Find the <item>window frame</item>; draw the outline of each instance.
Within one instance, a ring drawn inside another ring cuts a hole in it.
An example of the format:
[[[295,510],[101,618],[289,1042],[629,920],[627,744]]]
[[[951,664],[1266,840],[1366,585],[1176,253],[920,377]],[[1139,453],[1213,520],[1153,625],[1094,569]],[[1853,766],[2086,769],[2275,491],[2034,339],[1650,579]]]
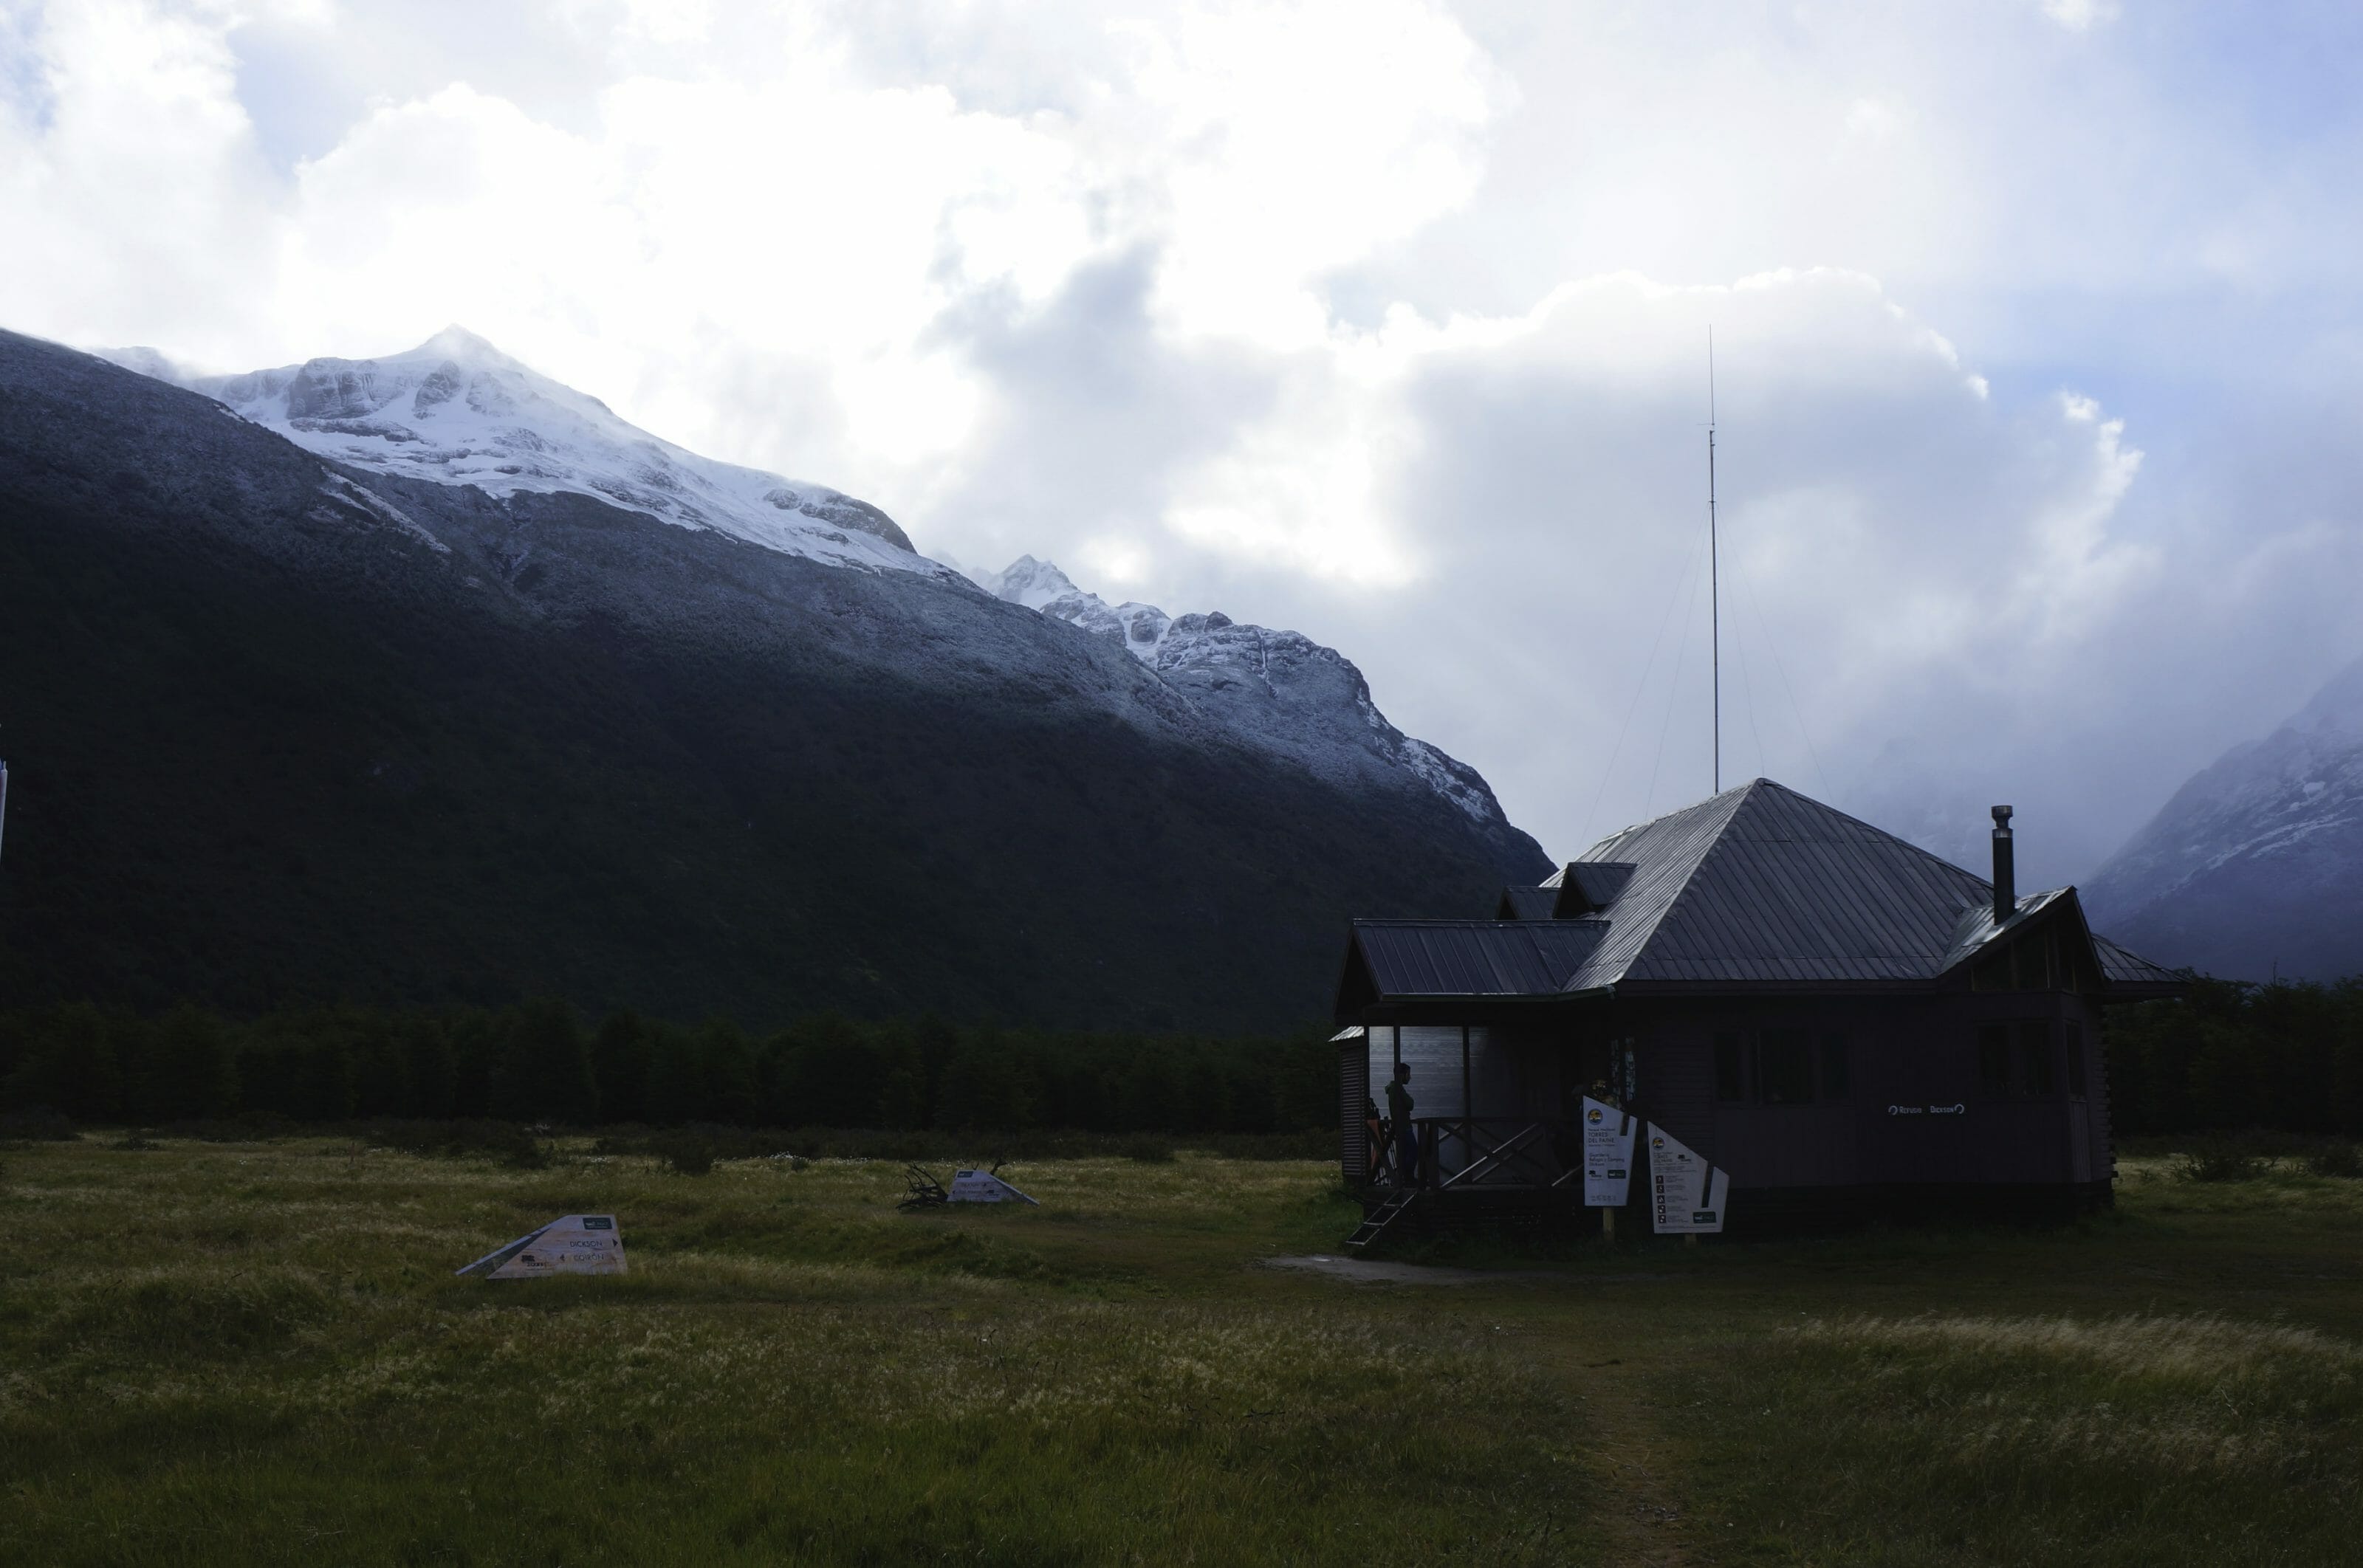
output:
[[[2017,1084],[2020,1098],[2036,1100],[2054,1099],[2058,1093],[2059,1074],[2058,1059],[2058,1045],[2051,1018],[2016,1021],[2014,1030],[2014,1058],[2018,1068]]]
[[[1715,1101],[1719,1104],[1745,1104],[1750,1100],[1748,1033],[1742,1031],[1718,1031],[1713,1034],[1712,1043]]]
[[[1754,1055],[1756,1102],[1764,1105],[1792,1106],[1814,1103],[1816,1072],[1814,1032],[1807,1028],[1759,1029]],[[1795,1088],[1803,1092],[1776,1098],[1776,1088]],[[1779,1066],[1774,1066],[1775,1052],[1780,1054]]]
[[[1825,1030],[1819,1032],[1815,1044],[1816,1101],[1820,1103],[1844,1104],[1851,1102],[1853,1096],[1851,1071],[1851,1041],[1847,1032],[1841,1030]]]
[[[2012,1024],[2009,1021],[1980,1021],[1976,1027],[1976,1056],[1980,1093],[1989,1099],[2006,1099],[2015,1098],[2014,1091]]]

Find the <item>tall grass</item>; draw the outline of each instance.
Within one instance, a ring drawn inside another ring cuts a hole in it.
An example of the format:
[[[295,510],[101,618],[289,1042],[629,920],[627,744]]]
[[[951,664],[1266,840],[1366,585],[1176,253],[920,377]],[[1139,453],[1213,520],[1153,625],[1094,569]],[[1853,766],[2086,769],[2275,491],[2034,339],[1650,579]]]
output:
[[[2165,1155],[2128,1160],[2116,1213],[2063,1231],[1880,1232],[1815,1242],[1527,1250],[1499,1283],[1375,1287],[1254,1265],[1271,1253],[1332,1252],[1360,1215],[1327,1165],[1102,1145],[1082,1158],[1013,1160],[1004,1172],[1041,1206],[897,1213],[903,1163],[810,1152],[800,1165],[720,1149],[704,1175],[683,1174],[654,1143],[507,1137],[394,1128],[263,1141],[21,1142],[0,1173],[0,1562],[1633,1562],[2267,1564],[2347,1562],[2363,1518],[2363,1299],[2355,1251],[2363,1184],[2279,1162],[2252,1181],[2180,1181]],[[558,1213],[622,1215],[629,1275],[496,1286],[449,1271]]]
[[[1421,1562],[1469,1549],[1520,1562],[1581,1478],[1548,1441],[1568,1417],[1559,1391],[1525,1380],[1482,1333],[1420,1329],[1368,1302],[1313,1315],[1274,1291],[1172,1290],[1172,1259],[1214,1243],[1236,1274],[1240,1225],[1282,1235],[1311,1209],[1323,1234],[1337,1223],[1318,1176],[1280,1163],[1081,1161],[1022,1171],[1040,1210],[898,1216],[899,1167],[880,1162],[726,1163],[693,1178],[649,1158],[558,1149],[548,1169],[519,1169],[494,1148],[457,1160],[317,1140],[267,1145],[176,1144],[135,1157],[86,1143],[14,1160],[0,1198],[12,1230],[0,1334],[0,1482],[9,1500],[0,1558],[39,1562]],[[630,1275],[494,1286],[448,1270],[558,1211],[596,1209],[624,1214]]]
[[[1813,1560],[1835,1562],[2325,1563],[2350,1560],[2363,1502],[2363,1346],[2299,1327],[2202,1317],[1999,1318],[1932,1314],[1906,1318],[1818,1317],[1779,1331],[1729,1373],[1725,1405],[1745,1414],[1721,1440],[1726,1477],[1734,1444],[1747,1445],[1748,1476],[1720,1500],[1744,1544],[1778,1558],[1814,1543]],[[1836,1518],[1850,1527],[1832,1540],[1821,1521]]]

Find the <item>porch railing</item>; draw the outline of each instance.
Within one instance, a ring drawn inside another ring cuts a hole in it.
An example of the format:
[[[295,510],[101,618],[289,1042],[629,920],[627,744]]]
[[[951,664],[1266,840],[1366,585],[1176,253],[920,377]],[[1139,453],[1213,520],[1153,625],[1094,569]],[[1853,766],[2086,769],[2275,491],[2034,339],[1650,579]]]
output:
[[[1437,1117],[1414,1119],[1419,1154],[1416,1186],[1442,1189],[1561,1187],[1574,1184],[1581,1176],[1580,1159],[1564,1163],[1560,1156],[1570,1136],[1568,1123],[1559,1121],[1500,1118]],[[1384,1159],[1373,1165],[1374,1179],[1400,1184],[1399,1152],[1391,1137]]]

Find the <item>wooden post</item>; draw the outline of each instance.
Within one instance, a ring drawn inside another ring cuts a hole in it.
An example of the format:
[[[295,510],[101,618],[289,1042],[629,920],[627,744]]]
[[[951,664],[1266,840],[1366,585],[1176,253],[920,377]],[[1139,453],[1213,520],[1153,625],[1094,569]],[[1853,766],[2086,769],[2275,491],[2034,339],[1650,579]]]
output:
[[[1461,1027],[1461,1046],[1463,1089],[1462,1115],[1464,1126],[1463,1147],[1460,1153],[1464,1169],[1474,1161],[1476,1143],[1472,1099],[1470,1053],[1470,1027],[1465,1021]]]
[[[1616,1226],[1616,1209],[1613,1207],[1603,1207],[1601,1210],[1603,1224],[1603,1238],[1604,1244],[1614,1245]]]

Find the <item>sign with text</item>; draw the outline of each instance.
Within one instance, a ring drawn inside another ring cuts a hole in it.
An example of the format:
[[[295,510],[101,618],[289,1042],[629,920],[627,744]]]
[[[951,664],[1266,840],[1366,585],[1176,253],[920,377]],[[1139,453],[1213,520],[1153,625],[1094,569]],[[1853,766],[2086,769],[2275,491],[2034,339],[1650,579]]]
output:
[[[1650,1171],[1650,1199],[1655,1230],[1658,1233],[1721,1232],[1728,1191],[1728,1175],[1652,1123],[1647,1130]]]
[[[948,1200],[953,1202],[975,1202],[993,1203],[1017,1201],[1038,1206],[1037,1201],[992,1172],[962,1168],[957,1172],[949,1188]]]
[[[627,1272],[620,1231],[615,1215],[567,1215],[459,1269],[454,1274],[494,1279],[530,1278],[565,1274],[621,1275]]]
[[[1581,1101],[1581,1132],[1585,1205],[1594,1207],[1622,1207],[1627,1199],[1636,1128],[1633,1119],[1619,1108],[1585,1097]]]

